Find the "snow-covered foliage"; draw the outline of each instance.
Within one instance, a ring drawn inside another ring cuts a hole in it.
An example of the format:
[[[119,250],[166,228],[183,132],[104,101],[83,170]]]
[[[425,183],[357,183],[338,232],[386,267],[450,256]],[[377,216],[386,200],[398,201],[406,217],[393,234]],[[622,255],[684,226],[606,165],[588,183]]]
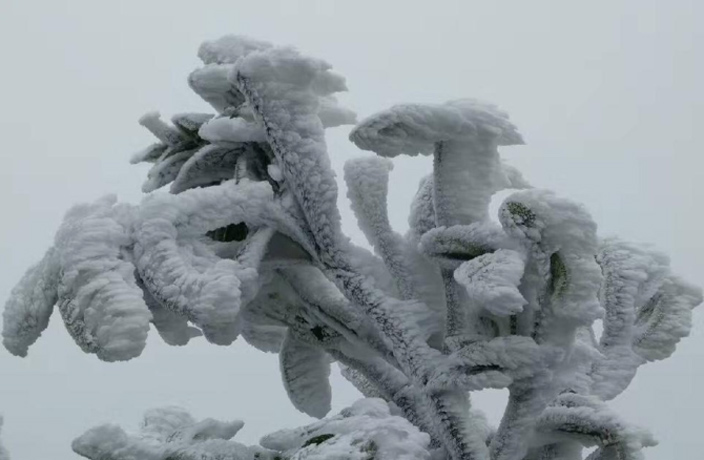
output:
[[[262,351],[279,353],[282,382],[295,408],[322,419],[331,409],[330,364],[338,361],[345,375],[368,399],[310,426],[268,435],[255,448],[229,441],[243,424],[195,420],[177,408],[150,411],[139,433],[131,436],[112,424],[96,428],[75,440],[73,450],[90,459],[386,459],[519,460],[581,459],[583,447],[597,446],[588,459],[640,459],[642,448],[654,444],[651,435],[619,419],[604,403],[625,390],[641,364],[669,357],[691,326],[691,310],[703,301],[701,292],[670,272],[668,259],[650,248],[598,237],[596,225],[582,205],[530,186],[519,171],[501,160],[498,147],[524,143],[505,112],[490,104],[468,99],[436,104],[401,104],[362,120],[349,134],[353,143],[378,155],[348,161],[344,173],[352,209],[374,252],[353,245],[343,232],[337,204],[338,188],[325,143],[325,128],[355,123],[355,114],[338,103],[335,94],[346,89],[345,81],[327,62],[305,56],[297,50],[234,35],[203,44],[198,54],[204,65],[189,75],[190,87],[214,108],[215,113],[181,113],[164,122],[156,111],[139,120],[159,141],[133,156],[132,161],[153,164],[143,188],[148,194],[138,205],[120,204],[112,196],[69,210],[46,256],[27,273],[12,292],[4,311],[3,342],[10,352],[23,357],[45,328],[56,306],[72,338],[85,351],[107,361],[130,360],[142,352],[151,323],[169,345],[184,345],[200,335],[213,344],[228,345],[239,337]],[[419,186],[409,213],[409,233],[394,232],[386,207],[394,156],[433,155],[433,168]],[[508,388],[509,400],[499,427],[492,427],[471,406],[470,393],[488,388]],[[523,188],[504,199],[496,223],[489,214],[489,202],[497,190]],[[604,318],[604,333],[596,340],[593,321]]]
[[[73,441],[72,448],[77,454],[92,460],[110,459],[115,460],[130,460],[134,459],[147,460],[235,460],[274,459],[273,454],[261,448],[247,446],[230,440],[244,425],[242,421],[222,422],[210,418],[198,422],[188,413],[178,407],[166,407],[150,410],[145,415],[137,434],[129,434],[119,427],[111,424],[95,427]]]
[[[304,427],[279,431],[262,437],[261,446],[247,446],[231,440],[244,425],[241,421],[224,422],[208,419],[197,422],[189,413],[178,407],[169,407],[154,409],[147,412],[137,433],[129,434],[117,426],[108,424],[93,428],[73,441],[73,450],[83,457],[93,460],[303,460],[422,460],[431,459],[430,437],[404,418],[393,413],[388,404],[383,399],[362,399],[338,414]]]

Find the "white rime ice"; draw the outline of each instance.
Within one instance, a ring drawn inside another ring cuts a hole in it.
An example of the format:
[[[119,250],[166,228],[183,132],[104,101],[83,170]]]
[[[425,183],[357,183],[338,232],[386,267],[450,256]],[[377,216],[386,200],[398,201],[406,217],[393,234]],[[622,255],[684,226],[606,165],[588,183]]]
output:
[[[93,428],[73,441],[72,448],[78,454],[91,460],[111,459],[116,460],[166,460],[171,459],[194,460],[254,460],[255,458],[270,459],[274,458],[267,450],[259,447],[249,447],[231,440],[244,424],[240,421],[225,422],[209,419],[196,422],[190,414],[177,407],[167,407],[150,410],[146,413],[139,431],[135,434],[129,434],[116,425],[104,425]]]
[[[189,413],[177,407],[167,407],[149,410],[145,415],[138,432],[131,435],[116,425],[103,425],[92,429],[73,441],[73,450],[80,455],[91,460],[173,460],[274,460],[278,459],[301,460],[368,460],[372,458],[380,460],[427,460],[431,459],[430,438],[402,417],[392,414],[389,405],[381,399],[364,399],[335,415],[303,428],[279,431],[263,437],[260,446],[248,446],[231,440],[244,425],[242,421],[224,422],[208,419],[197,422]]]
[[[263,352],[278,353],[283,384],[295,408],[316,418],[325,417],[331,409],[330,366],[333,361],[367,399],[306,427],[280,431],[264,437],[258,447],[231,441],[243,422],[196,421],[180,408],[149,410],[138,433],[129,434],[112,424],[94,428],[73,442],[74,451],[89,459],[200,460],[392,460],[581,460],[584,447],[597,447],[587,458],[642,460],[642,449],[654,444],[653,437],[612,413],[605,403],[625,390],[641,365],[669,357],[691,326],[691,310],[702,302],[702,292],[670,272],[668,258],[653,249],[598,235],[596,225],[584,207],[548,191],[532,188],[517,169],[503,162],[498,147],[524,143],[507,114],[494,105],[467,98],[439,104],[402,104],[369,116],[352,129],[350,139],[358,147],[376,154],[349,161],[343,170],[351,207],[374,252],[355,246],[343,232],[337,203],[338,186],[325,143],[325,128],[356,123],[355,113],[341,105],[336,94],[346,89],[345,80],[327,62],[306,56],[297,50],[239,36],[228,36],[204,43],[197,53],[203,64],[188,76],[188,85],[214,109],[213,113],[180,112],[164,122],[158,112],[148,112],[139,121],[158,141],[132,156],[131,162],[152,164],[142,189],[148,194],[138,205],[122,204],[110,196],[69,210],[47,254],[25,274],[10,294],[3,315],[3,343],[11,353],[24,357],[45,328],[56,306],[72,338],[85,351],[107,361],[129,360],[142,353],[151,324],[168,345],[182,346],[201,336],[212,344],[229,345],[239,337]],[[401,155],[433,155],[433,165],[419,185],[409,212],[409,231],[404,236],[394,231],[388,212],[389,187],[394,186],[392,158]],[[498,428],[471,407],[470,393],[490,388],[508,388],[509,400]],[[491,196],[505,188],[524,189],[509,196],[499,209],[499,225],[489,218]],[[603,318],[604,332],[597,341],[592,326]]]
[[[319,348],[311,346],[296,339],[290,332],[283,342],[280,353],[281,373],[287,393],[294,407],[307,414],[314,417],[322,418],[330,411],[331,401],[331,390],[329,382],[330,368],[330,362],[324,351]]]
[[[293,460],[366,460],[370,459],[387,460],[421,460],[430,459],[429,436],[421,432],[402,417],[392,414],[387,403],[380,399],[373,398],[358,401],[350,407],[342,410],[340,414],[306,427],[276,432],[266,436],[261,441],[262,446],[282,452],[284,457]]]
[[[455,280],[464,286],[470,298],[494,315],[503,316],[520,313],[527,302],[523,297],[518,289],[525,267],[524,257],[519,252],[505,249],[499,249],[494,252],[481,255],[469,261],[463,263],[454,271]]]

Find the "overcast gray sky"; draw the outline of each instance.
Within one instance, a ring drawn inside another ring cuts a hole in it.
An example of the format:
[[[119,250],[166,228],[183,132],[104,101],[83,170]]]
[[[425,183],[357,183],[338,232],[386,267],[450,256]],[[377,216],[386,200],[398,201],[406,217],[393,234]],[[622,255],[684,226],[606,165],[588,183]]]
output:
[[[135,121],[144,112],[158,108],[163,114],[208,108],[187,88],[186,75],[197,66],[196,51],[201,41],[229,33],[245,34],[277,43],[294,45],[309,54],[326,59],[349,80],[345,101],[362,116],[401,102],[438,102],[463,96],[491,100],[510,112],[528,145],[504,150],[505,159],[522,170],[532,183],[586,204],[599,224],[601,235],[618,234],[633,241],[652,242],[671,255],[674,268],[691,281],[704,286],[702,125],[704,121],[703,3],[699,0],[486,1],[194,1],[3,0],[0,9],[0,136],[2,140],[0,178],[0,305],[26,269],[46,251],[67,207],[115,191],[123,201],[138,202],[146,168],[128,165],[129,155],[153,140]],[[126,427],[136,426],[145,408],[175,403],[188,407],[197,417],[242,418],[247,424],[237,438],[251,444],[268,431],[304,423],[309,419],[290,407],[279,379],[277,357],[258,352],[241,343],[225,349],[196,340],[183,349],[166,347],[154,332],[143,356],[128,363],[106,364],[79,351],[55,314],[49,329],[23,361],[0,349],[0,413],[5,415],[4,441],[16,460],[66,460],[79,458],[70,451],[70,441],[91,426],[111,420]],[[646,452],[647,459],[701,459],[701,413],[704,406],[704,312],[698,311],[692,336],[684,341],[673,358],[642,368],[631,387],[612,404],[627,418],[652,429],[662,444]],[[419,179],[432,166],[427,158],[397,160],[391,183],[391,219],[398,230],[405,230],[408,206]],[[329,152],[340,178],[343,161],[360,153],[346,138],[349,128],[329,130]],[[335,376],[334,411],[359,397],[352,386]],[[477,401],[496,422],[502,410],[502,392],[493,392]],[[346,232],[356,240],[361,240],[342,189],[340,199]]]

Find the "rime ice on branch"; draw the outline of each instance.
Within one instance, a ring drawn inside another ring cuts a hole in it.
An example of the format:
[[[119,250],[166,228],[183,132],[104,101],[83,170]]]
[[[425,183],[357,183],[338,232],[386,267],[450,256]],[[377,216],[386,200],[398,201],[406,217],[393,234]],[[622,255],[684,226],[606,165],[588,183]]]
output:
[[[244,424],[240,421],[222,422],[211,419],[196,422],[190,414],[179,408],[169,407],[150,410],[145,415],[138,434],[129,434],[116,425],[104,425],[91,429],[73,442],[73,448],[75,452],[91,460],[168,460],[172,459],[187,460],[316,460],[403,460],[430,459],[428,435],[421,432],[405,419],[392,413],[387,403],[380,399],[369,398],[358,402],[335,415],[305,427],[278,431],[265,436],[261,441],[262,446],[247,446],[231,440]]]
[[[4,312],[3,342],[10,352],[23,357],[45,328],[56,305],[72,338],[85,351],[107,361],[130,360],[142,352],[151,323],[169,345],[184,345],[200,335],[213,344],[228,345],[239,337],[262,351],[279,353],[283,384],[295,408],[320,419],[331,409],[330,364],[337,361],[346,376],[367,398],[340,414],[304,428],[279,432],[265,437],[260,448],[229,442],[242,423],[197,422],[175,409],[149,412],[139,435],[129,435],[113,425],[95,428],[73,442],[75,451],[88,458],[206,458],[534,460],[581,459],[583,446],[597,446],[588,459],[642,459],[641,449],[655,442],[644,430],[633,427],[610,412],[605,402],[625,390],[641,364],[668,357],[690,329],[691,309],[702,302],[701,291],[670,273],[668,259],[655,251],[613,239],[600,240],[591,217],[583,206],[530,186],[516,169],[502,162],[497,148],[524,142],[505,112],[490,104],[468,99],[436,104],[399,104],[359,122],[349,137],[359,148],[378,154],[347,162],[344,173],[352,208],[374,252],[353,245],[341,230],[336,181],[327,153],[324,129],[355,123],[355,114],[338,103],[335,94],[346,89],[345,81],[327,62],[302,55],[299,51],[233,35],[203,44],[198,54],[204,65],[192,73],[187,82],[216,112],[176,114],[167,123],[154,111],[139,120],[159,141],[133,156],[131,161],[153,163],[143,188],[148,194],[139,205],[120,204],[110,197],[68,211],[53,246],[14,288]],[[404,236],[394,231],[388,217],[387,197],[395,155],[433,155],[433,168],[420,185],[409,214],[410,231]],[[471,406],[470,393],[488,388],[508,388],[510,397],[500,426],[493,428]],[[504,189],[527,189],[506,197],[494,222],[487,209],[494,193]],[[604,319],[604,333],[596,339],[592,322]]]

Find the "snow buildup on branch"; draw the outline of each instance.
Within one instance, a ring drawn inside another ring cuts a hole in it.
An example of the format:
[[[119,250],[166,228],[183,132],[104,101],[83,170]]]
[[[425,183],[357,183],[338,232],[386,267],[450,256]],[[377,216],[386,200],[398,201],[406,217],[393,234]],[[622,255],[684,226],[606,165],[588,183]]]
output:
[[[95,353],[99,358],[107,361],[126,360],[139,355],[145,346],[151,315],[142,297],[142,292],[134,277],[134,268],[129,254],[133,208],[127,205],[115,204],[115,197],[107,197],[92,204],[76,206],[68,212],[57,234],[54,244],[40,264],[32,268],[14,290],[5,308],[3,333],[5,346],[14,354],[25,356],[28,348],[46,326],[54,304],[58,302],[58,307],[69,332],[79,346],[87,353]]]
[[[641,247],[613,238],[602,241],[597,260],[605,277],[600,292],[601,301],[606,311],[603,333],[600,340],[600,350],[603,356],[595,365],[590,374],[593,381],[592,393],[609,400],[621,393],[634,377],[638,367],[646,362],[666,358],[671,355],[680,339],[688,335],[691,327],[691,310],[702,301],[701,290],[690,286],[670,273],[669,260],[666,256],[648,247]]]
[[[550,358],[542,366],[536,367],[535,377],[517,380],[509,388],[509,400],[500,425],[491,443],[492,458],[499,460],[521,458],[526,452],[526,443],[535,421],[550,400],[566,385],[564,372],[572,366],[572,351],[579,328],[590,326],[602,313],[597,294],[603,277],[595,260],[598,244],[595,224],[583,207],[545,191],[530,190],[513,194],[506,199],[499,210],[499,218],[507,234],[522,244],[527,256],[524,278],[519,287],[520,293],[527,302],[516,319],[516,324],[524,334],[532,336]]]
[[[241,181],[239,185],[229,181],[220,186],[190,190],[178,195],[149,195],[138,208],[116,203],[112,197],[90,205],[78,206],[68,212],[54,244],[42,261],[28,272],[12,293],[4,313],[3,337],[5,346],[14,354],[23,356],[45,328],[54,305],[58,302],[60,312],[70,333],[83,350],[109,361],[129,359],[139,355],[144,348],[150,320],[168,344],[182,345],[201,332],[188,325],[188,319],[203,328],[207,339],[217,343],[230,343],[236,337],[238,312],[241,305],[254,298],[261,282],[259,267],[275,229],[281,232],[276,240],[287,239],[302,253],[313,254],[312,244],[294,221],[273,199],[273,191],[268,183]],[[253,230],[244,242],[218,243],[205,236],[210,231],[227,227],[235,223],[246,223]],[[233,254],[232,258],[219,256],[223,249]]]
[[[509,197],[500,210],[503,229],[487,221],[490,195],[503,188],[530,188],[519,172],[499,159],[497,146],[523,143],[505,114],[491,105],[465,99],[436,105],[400,105],[366,119],[351,132],[353,142],[382,156],[434,154],[434,172],[422,182],[411,206],[410,231],[404,239],[392,231],[387,212],[389,162],[379,158],[353,161],[345,169],[352,204],[361,226],[380,257],[351,244],[340,230],[336,181],[325,149],[324,128],[355,122],[353,113],[339,105],[333,94],[344,89],[344,80],[330,71],[329,64],[294,51],[234,35],[204,44],[198,52],[204,66],[190,74],[189,84],[218,114],[184,113],[165,122],[152,112],[139,121],[160,140],[132,158],[154,164],[144,188],[147,192],[170,184],[171,195],[149,197],[137,208],[110,203],[80,207],[66,222],[55,245],[14,289],[5,311],[4,342],[9,351],[22,356],[42,332],[57,301],[71,333],[83,348],[107,360],[128,359],[141,351],[150,319],[168,344],[183,345],[203,331],[210,342],[228,344],[239,334],[259,350],[280,352],[283,382],[296,407],[319,418],[329,411],[329,359],[345,364],[350,379],[369,395],[383,396],[391,405],[369,400],[309,427],[277,433],[263,440],[274,451],[228,442],[238,427],[212,422],[197,424],[185,413],[171,410],[150,412],[140,433],[132,437],[110,425],[90,431],[75,444],[90,458],[200,459],[429,458],[430,433],[435,458],[513,460],[527,458],[555,459],[558,451],[577,457],[573,431],[592,427],[603,411],[591,403],[548,403],[565,388],[603,397],[626,386],[639,363],[667,357],[690,327],[690,309],[701,302],[701,293],[670,274],[666,260],[617,245],[598,254],[594,224],[581,207],[536,189]],[[499,429],[494,433],[470,411],[466,391],[509,386],[510,401]],[[590,436],[601,446],[590,459],[636,454],[647,442],[614,421],[606,435]],[[597,292],[607,312],[601,346],[593,337],[591,322],[601,314]],[[577,420],[571,429],[556,423],[562,419]],[[545,423],[537,432],[535,422],[546,414]],[[574,410],[598,414],[574,417]]]
[[[439,390],[458,389],[474,391],[486,388],[504,388],[511,384],[514,379],[524,379],[529,377],[546,364],[548,355],[529,337],[508,336],[495,338],[487,341],[480,341],[467,345],[451,354],[442,366],[438,366],[427,384],[431,387]]]
[[[134,269],[128,250],[132,243],[131,230],[134,209],[128,205],[116,204],[116,197],[112,196],[97,202],[90,206],[80,206],[67,213],[66,219],[57,234],[55,246],[60,248],[61,276],[58,288],[58,306],[68,330],[84,351],[97,354],[99,358],[110,361],[130,359],[139,355],[145,346],[151,315],[143,299],[142,292],[135,280]]]
[[[256,124],[245,120],[241,118],[219,117],[213,119],[202,126],[199,131],[200,137],[214,144],[225,146],[237,146],[242,143],[247,142],[264,142],[266,139],[265,134],[262,128]]]
[[[381,399],[371,398],[358,401],[348,408],[342,410],[340,414],[320,421],[308,426],[289,430],[282,430],[266,436],[261,440],[261,446],[284,453],[282,457],[294,460],[366,460],[370,459],[381,460],[430,460],[429,435],[421,432],[404,418],[391,414],[388,404]]]
[[[91,460],[102,460],[107,458],[115,460],[160,460],[177,459],[185,460],[222,459],[235,460],[274,459],[273,453],[256,446],[250,447],[231,440],[244,424],[240,421],[224,422],[208,419],[197,422],[184,410],[174,407],[166,407],[148,411],[145,415],[139,433],[129,434],[116,425],[104,425],[91,429],[75,440],[72,445],[74,452]]]
[[[576,441],[587,447],[598,446],[597,450],[588,458],[593,460],[600,459],[604,460],[608,459],[643,460],[642,448],[653,446],[657,444],[650,433],[645,430],[625,423],[602,402],[598,398],[566,393],[557,398],[541,415],[536,422],[536,432],[543,441]]]
[[[145,114],[139,122],[163,142],[155,144],[133,156],[132,163],[149,162],[155,164],[148,173],[148,178],[143,187],[143,191],[150,192],[171,183],[171,193],[179,193],[189,188],[211,186],[236,177],[240,169],[239,175],[257,180],[267,180],[272,181],[267,172],[270,160],[263,130],[253,122],[244,119],[193,113],[176,115],[172,118],[173,126],[161,121],[157,112]]]
[[[421,432],[404,418],[392,414],[388,404],[380,399],[362,399],[338,414],[305,427],[279,431],[266,436],[261,441],[261,446],[246,446],[231,440],[243,426],[241,421],[224,422],[208,419],[198,422],[181,408],[169,407],[151,410],[146,413],[138,433],[129,434],[116,425],[103,425],[90,430],[75,440],[72,446],[76,453],[91,460],[111,459],[116,460],[174,460],[273,460],[285,458],[291,460],[430,460],[429,436]]]
[[[507,316],[520,313],[527,302],[518,289],[525,267],[525,256],[519,252],[506,249],[500,249],[492,253],[484,254],[462,264],[454,273],[455,280],[464,286],[470,299],[491,313],[498,316]]]
[[[346,89],[344,79],[330,71],[330,65],[323,61],[303,56],[295,50],[288,48],[274,48],[250,54],[236,62],[230,78],[244,94],[257,118],[266,131],[268,140],[276,157],[285,181],[290,184],[291,189],[319,246],[327,257],[340,258],[334,254],[341,244],[340,216],[337,207],[337,186],[326,150],[323,125],[318,115],[321,98]]]
[[[376,157],[350,159],[345,165],[344,169],[349,198],[359,226],[376,252],[382,259],[393,279],[400,298],[404,300],[419,299],[426,305],[419,313],[430,321],[424,321],[419,318],[418,322],[429,335],[440,334],[442,327],[444,296],[437,270],[418,250],[416,241],[408,240],[393,230],[388,218],[387,199],[388,194],[389,174],[393,167],[393,163],[387,159]]]
[[[513,124],[508,121],[508,116],[493,105],[470,99],[463,99],[440,104],[414,104],[398,105],[367,118],[358,124],[350,134],[350,139],[360,148],[373,151],[382,156],[393,157],[403,154],[412,155],[434,155],[434,205],[437,224],[443,226],[465,224],[488,219],[488,206],[493,193],[507,185],[508,179],[502,169],[496,146],[522,144],[523,140]]]
[[[221,113],[229,109],[237,109],[244,101],[244,96],[228,81],[228,76],[235,62],[241,58],[253,52],[270,48],[273,45],[269,43],[241,36],[229,35],[213,41],[204,42],[199,49],[198,56],[203,62],[205,66],[192,72],[188,80],[190,87],[217,111]]]
[[[319,117],[320,98],[346,89],[343,78],[330,71],[330,65],[323,61],[306,57],[291,48],[273,48],[269,50],[252,53],[238,61],[230,77],[245,96],[258,122],[262,124],[283,176],[305,218],[305,224],[315,240],[319,260],[326,268],[326,274],[332,278],[351,300],[363,307],[397,345],[397,351],[407,354],[404,363],[409,366],[413,353],[409,353],[411,343],[414,350],[431,351],[418,335],[404,334],[410,323],[404,315],[405,307],[412,306],[386,296],[376,288],[372,280],[353,264],[352,247],[340,229],[340,216],[337,206],[337,186],[326,150],[323,125]]]
[[[556,196],[552,192],[541,190],[529,190],[516,193],[506,198],[499,211],[499,217],[502,225],[507,233],[521,242],[529,252],[529,263],[534,265],[542,280],[544,292],[539,295],[542,305],[539,312],[535,311],[540,324],[534,334],[543,339],[550,336],[559,343],[571,343],[575,327],[589,325],[604,313],[598,299],[599,287],[602,281],[601,271],[595,260],[599,242],[596,236],[596,225],[582,206]],[[556,322],[565,324],[565,328],[558,327]]]
[[[411,264],[407,257],[404,239],[392,229],[388,218],[387,203],[389,173],[394,165],[388,160],[376,157],[355,159],[346,162],[344,169],[349,198],[360,228],[377,253],[383,260],[393,277],[402,299],[408,299],[417,298],[415,281],[410,271]]]
[[[158,112],[149,112],[140,118],[139,123],[150,131],[162,143],[152,145],[134,155],[131,160],[132,163],[147,162],[155,163],[148,173],[148,179],[143,185],[142,190],[147,193],[155,190],[173,181],[186,161],[192,156],[204,145],[204,141],[197,134],[199,127],[209,119],[201,114],[184,114],[173,117],[174,125],[170,125],[162,121]]]
[[[234,260],[220,258],[215,251],[216,246],[202,238],[205,233],[237,222],[245,222],[252,227],[267,225],[280,230],[301,242],[305,239],[273,201],[273,192],[268,183],[240,182],[228,181],[221,185],[202,189],[188,190],[178,195],[163,195],[147,197],[140,207],[135,228],[135,263],[141,279],[155,298],[166,307],[187,317],[201,328],[209,341],[220,344],[230,344],[237,336],[236,320],[241,305],[253,299],[258,289],[258,268],[266,250],[266,241],[255,243],[248,240],[238,256]],[[262,239],[267,240],[272,236],[269,231]]]
[[[431,258],[443,268],[454,270],[465,262],[500,248],[510,248],[516,245],[509,240],[501,228],[492,222],[485,221],[466,225],[456,225],[448,227],[440,227],[434,228],[424,233],[420,241],[420,249],[426,256]]]

